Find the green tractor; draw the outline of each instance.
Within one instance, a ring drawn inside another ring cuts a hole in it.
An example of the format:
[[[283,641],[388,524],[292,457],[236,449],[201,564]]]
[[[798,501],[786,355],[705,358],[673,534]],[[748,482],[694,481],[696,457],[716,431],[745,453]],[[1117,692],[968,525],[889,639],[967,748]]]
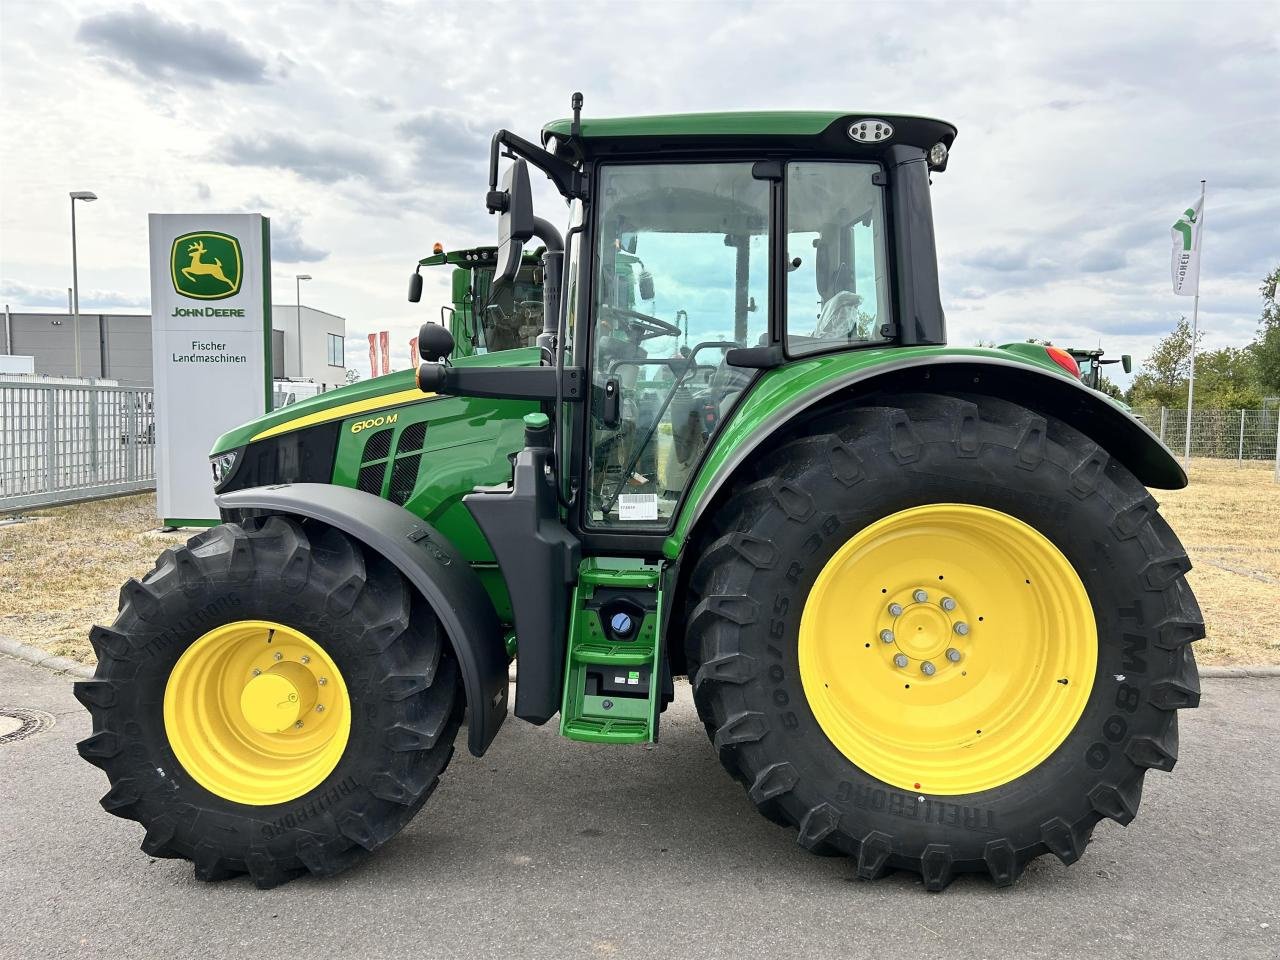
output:
[[[533,345],[543,327],[541,249],[524,253],[515,278],[493,290],[497,248],[492,245],[445,252],[442,244],[436,243],[432,256],[419,260],[419,266],[451,266],[451,305],[442,305],[440,324],[450,330],[455,342],[454,359]],[[415,271],[409,300],[417,303],[421,298],[421,276]]]
[[[1186,579],[1189,559],[1146,489],[1184,487],[1184,471],[1152,433],[1042,352],[948,347],[939,294],[930,192],[957,135],[951,124],[917,117],[827,112],[739,113],[582,120],[577,96],[572,118],[546,125],[538,144],[501,129],[492,138],[486,203],[499,228],[486,307],[518,289],[527,243],[540,242],[542,326],[533,346],[475,354],[436,322],[422,326],[420,369],[353,385],[264,416],[220,438],[211,454],[222,524],[161,555],[153,571],[123,586],[117,621],[92,630],[98,672],[76,688],[94,723],[79,752],[109,776],[105,809],[143,824],[147,854],[191,860],[204,880],[246,873],[263,888],[306,872],[330,876],[386,843],[422,808],[449,762],[462,727],[471,754],[484,755],[510,714],[574,740],[622,745],[652,742],[684,675],[714,751],[760,812],[817,854],[848,856],[862,879],[907,869],[936,891],[964,872],[1009,885],[1041,853],[1077,861],[1100,819],[1133,820],[1147,769],[1171,770],[1177,757],[1177,710],[1199,703],[1192,643],[1205,629]],[[546,175],[570,205],[565,234],[532,211],[530,166]],[[511,658],[519,669],[509,708]]]
[[[1071,348],[1067,351],[1077,364],[1082,382],[1095,390],[1102,390],[1103,365],[1120,363],[1124,372],[1128,374],[1132,372],[1132,357],[1128,354],[1123,354],[1118,358],[1104,359],[1105,352],[1101,347],[1089,349],[1085,348]]]

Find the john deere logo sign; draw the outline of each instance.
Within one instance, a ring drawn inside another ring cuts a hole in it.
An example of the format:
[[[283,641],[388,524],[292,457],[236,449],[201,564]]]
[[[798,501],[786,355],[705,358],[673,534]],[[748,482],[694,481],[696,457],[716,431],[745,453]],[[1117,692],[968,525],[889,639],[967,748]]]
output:
[[[229,235],[215,232],[197,232],[181,235],[174,240],[171,250],[171,273],[174,290],[186,297],[205,300],[217,300],[233,296],[240,291],[243,271],[243,262],[239,240]]]

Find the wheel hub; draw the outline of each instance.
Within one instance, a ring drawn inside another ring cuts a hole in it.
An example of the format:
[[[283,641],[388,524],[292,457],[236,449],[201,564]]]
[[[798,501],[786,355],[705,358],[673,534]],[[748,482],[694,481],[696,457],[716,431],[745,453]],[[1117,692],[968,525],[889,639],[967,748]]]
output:
[[[175,664],[167,682],[163,706],[166,735],[182,767],[204,788],[223,798],[245,804],[264,805],[288,802],[315,788],[335,768],[348,744],[352,709],[343,676],[324,648],[299,630],[269,621],[238,621],[209,631],[192,643]]]

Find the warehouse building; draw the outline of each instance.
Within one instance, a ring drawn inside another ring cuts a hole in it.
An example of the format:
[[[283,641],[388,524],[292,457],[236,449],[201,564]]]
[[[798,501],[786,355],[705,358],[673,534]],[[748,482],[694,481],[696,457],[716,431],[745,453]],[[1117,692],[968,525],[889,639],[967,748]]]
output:
[[[346,323],[344,318],[308,306],[272,305],[272,358],[274,378],[313,381],[322,392],[345,384],[346,363],[345,352]],[[126,386],[152,386],[152,342],[150,314],[80,313],[80,375],[85,378],[109,379]],[[74,318],[68,313],[11,313],[6,307],[0,339],[0,354],[33,357],[36,376],[69,377],[76,375]]]

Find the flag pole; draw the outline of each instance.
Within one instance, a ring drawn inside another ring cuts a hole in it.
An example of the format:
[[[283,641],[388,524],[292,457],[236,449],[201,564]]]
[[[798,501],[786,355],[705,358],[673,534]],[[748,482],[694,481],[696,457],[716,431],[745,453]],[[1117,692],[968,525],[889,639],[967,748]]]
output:
[[[1187,402],[1187,410],[1184,445],[1184,463],[1186,470],[1190,470],[1190,456],[1196,346],[1198,326],[1198,312],[1200,275],[1200,253],[1203,241],[1204,202],[1206,181],[1201,179],[1200,222],[1197,233],[1196,290],[1193,302],[1193,316]]]

